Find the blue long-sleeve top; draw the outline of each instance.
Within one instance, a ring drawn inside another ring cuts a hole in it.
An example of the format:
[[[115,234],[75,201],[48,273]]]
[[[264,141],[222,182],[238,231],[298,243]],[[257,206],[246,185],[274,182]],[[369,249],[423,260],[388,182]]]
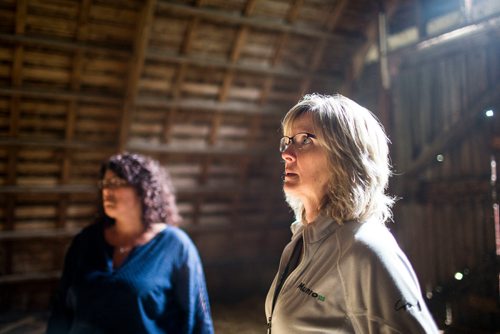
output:
[[[47,334],[60,333],[186,333],[213,333],[213,328],[206,286],[200,258],[194,245],[185,232],[178,228],[169,226],[147,243],[134,249],[119,268],[113,268],[113,248],[104,239],[104,228],[102,224],[96,223],[82,230],[73,240],[67,252],[59,288],[55,296],[52,310],[47,329]]]

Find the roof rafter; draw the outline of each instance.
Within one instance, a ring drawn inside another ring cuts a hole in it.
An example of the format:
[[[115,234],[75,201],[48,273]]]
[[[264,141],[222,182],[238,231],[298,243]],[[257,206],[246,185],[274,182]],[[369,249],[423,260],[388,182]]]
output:
[[[305,72],[286,68],[272,67],[259,65],[243,64],[234,63],[229,65],[224,59],[204,56],[203,58],[192,56],[173,54],[151,48],[146,51],[146,60],[152,60],[170,62],[176,63],[180,65],[185,64],[200,66],[207,66],[224,69],[232,69],[245,72],[256,73],[294,78],[302,78]],[[19,43],[23,45],[30,45],[48,47],[75,52],[79,51],[117,57],[127,58],[131,57],[132,51],[128,49],[90,44],[87,42],[67,42],[50,40],[38,37],[29,37],[18,35],[9,35],[0,33],[0,42],[15,43]],[[342,72],[334,72],[326,74],[320,73],[311,73],[311,78],[327,81],[335,81],[344,75]]]
[[[286,32],[299,35],[317,38],[319,37],[324,38],[330,41],[334,41],[343,35],[333,35],[322,30],[308,28],[296,26],[290,24],[282,21],[265,19],[252,17],[246,17],[242,15],[236,16],[238,15],[227,14],[216,10],[205,8],[197,8],[190,6],[176,4],[163,0],[159,0],[158,5],[159,9],[173,12],[174,13],[188,16],[192,16],[212,21],[221,22],[226,24],[241,25],[245,25],[250,27],[270,30],[280,32]]]
[[[235,63],[228,63],[225,59],[221,59],[207,56],[202,57],[186,56],[166,53],[158,50],[150,49],[147,53],[147,59],[160,61],[171,62],[182,64],[187,64],[199,66],[205,66],[224,69],[231,69],[246,72],[256,73],[294,78],[300,78],[304,76],[304,71],[294,70],[286,68],[272,67],[259,65],[255,65]],[[310,74],[312,78],[328,81],[337,80],[339,76],[343,76],[342,72],[325,74],[319,73],[312,73]]]
[[[125,148],[130,129],[130,123],[132,119],[138,87],[139,79],[143,69],[145,58],[147,45],[148,45],[153,16],[156,8],[156,0],[147,0],[145,3],[140,16],[134,41],[134,52],[131,60],[129,76],[127,83],[125,97],[123,115],[120,130],[119,151],[121,151]]]
[[[358,80],[361,75],[364,68],[366,56],[371,46],[377,41],[378,35],[378,17],[376,17],[368,26],[365,32],[366,40],[361,46],[352,58],[351,67],[349,71],[347,71],[347,77],[345,83],[342,88],[341,91],[347,94],[351,91],[353,84]],[[388,20],[395,12],[399,4],[399,0],[386,0],[385,3],[385,13]]]
[[[311,84],[312,78],[311,73],[315,73],[319,66],[324,53],[326,47],[328,43],[328,39],[322,36],[317,43],[317,45],[314,49],[316,50],[310,62],[308,74],[302,83],[300,90],[300,95],[305,94],[309,88]],[[327,21],[326,30],[329,32],[333,32],[337,26],[341,17],[345,10],[348,4],[348,0],[340,0],[332,10],[329,16],[329,20]]]
[[[195,17],[189,23],[184,33],[184,37],[180,49],[180,53],[183,55],[188,55],[192,47],[192,41],[194,40],[197,27],[199,23],[199,19]],[[182,91],[182,86],[183,86],[188,65],[187,63],[180,63],[176,73],[171,95],[172,101],[178,101],[181,99]],[[172,134],[172,129],[177,113],[178,106],[171,106],[165,115],[162,123],[163,129],[163,134],[162,139],[164,143],[168,143],[170,141]],[[196,1],[196,6],[202,6],[202,0]]]
[[[282,32],[279,38],[271,61],[271,65],[273,69],[278,69],[278,65],[282,58],[285,47],[289,40],[289,32]],[[295,0],[292,4],[286,16],[286,21],[292,24],[297,18],[299,10],[303,3],[303,0]],[[272,89],[274,82],[274,76],[268,76],[265,81],[263,87],[260,98],[260,103],[263,104],[266,102]],[[298,74],[297,78],[301,78],[303,76]]]
[[[55,48],[57,49],[71,51],[79,50],[99,54],[120,57],[130,57],[132,50],[127,48],[85,42],[56,40],[40,37],[36,37],[20,35],[13,35],[2,33],[0,33],[0,41],[7,43],[16,43],[24,45],[30,45]]]

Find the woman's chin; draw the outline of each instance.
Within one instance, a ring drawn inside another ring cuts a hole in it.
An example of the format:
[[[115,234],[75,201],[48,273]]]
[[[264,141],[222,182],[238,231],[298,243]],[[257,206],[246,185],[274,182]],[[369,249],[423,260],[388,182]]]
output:
[[[285,193],[286,194],[292,196],[297,196],[299,188],[297,183],[295,182],[289,181],[285,181],[283,184],[283,190]]]
[[[108,208],[104,207],[104,211],[107,216],[113,219],[115,218],[115,214],[116,212],[113,208],[109,208],[108,206]]]

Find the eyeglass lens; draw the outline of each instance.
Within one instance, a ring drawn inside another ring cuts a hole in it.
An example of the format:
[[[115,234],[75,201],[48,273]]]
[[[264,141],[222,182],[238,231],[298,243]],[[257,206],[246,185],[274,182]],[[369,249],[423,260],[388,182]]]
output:
[[[101,189],[107,188],[111,189],[115,189],[121,187],[128,186],[129,184],[127,181],[119,178],[112,178],[108,179],[104,179],[99,181],[98,184],[98,188]]]
[[[280,141],[280,152],[284,152],[291,144],[295,144],[296,145],[298,149],[300,149],[305,145],[307,144],[307,139],[311,137],[312,138],[316,137],[315,136],[307,133],[298,133],[293,136],[294,137],[283,136]]]

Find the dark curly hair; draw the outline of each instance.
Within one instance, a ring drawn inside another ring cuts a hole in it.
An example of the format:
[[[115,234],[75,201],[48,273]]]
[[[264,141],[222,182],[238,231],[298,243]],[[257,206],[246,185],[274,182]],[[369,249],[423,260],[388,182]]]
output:
[[[103,162],[100,169],[100,180],[104,177],[105,172],[109,170],[113,172],[119,177],[127,181],[136,191],[142,202],[142,222],[147,228],[153,223],[161,222],[170,225],[178,225],[181,219],[179,215],[175,197],[174,190],[169,174],[156,160],[139,154],[123,153],[111,156],[108,160]],[[107,225],[114,225],[114,220],[105,214],[102,198],[102,192],[100,191],[99,196],[97,220]]]

